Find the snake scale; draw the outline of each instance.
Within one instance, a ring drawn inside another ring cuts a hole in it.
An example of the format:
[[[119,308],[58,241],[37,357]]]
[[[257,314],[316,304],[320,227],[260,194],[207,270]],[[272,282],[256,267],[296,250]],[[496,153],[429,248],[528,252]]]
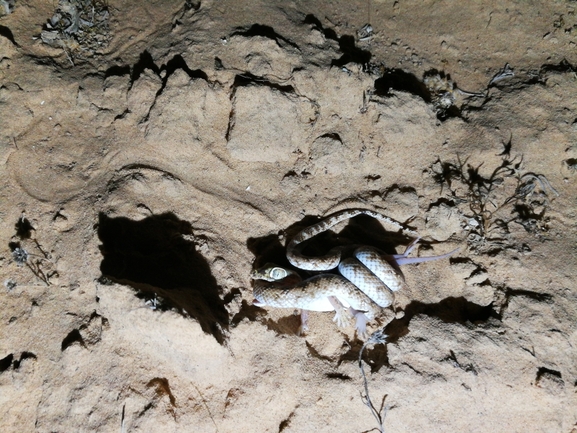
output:
[[[318,311],[336,311],[335,320],[339,326],[345,326],[354,317],[359,335],[366,336],[366,323],[373,320],[381,314],[382,310],[393,303],[395,292],[405,287],[405,279],[398,266],[406,264],[423,262],[447,258],[456,252],[459,248],[446,254],[427,257],[408,257],[420,239],[415,232],[405,229],[401,224],[386,216],[368,209],[349,209],[334,214],[300,231],[287,245],[287,258],[292,265],[300,269],[310,271],[327,271],[338,267],[340,274],[324,273],[315,275],[303,281],[295,271],[269,264],[252,272],[251,277],[254,281],[254,305],[282,308],[298,308],[303,310],[301,331],[307,330],[305,310]],[[373,247],[362,246],[355,249],[352,257],[343,259],[342,255],[346,247],[335,247],[322,257],[307,257],[302,252],[303,243],[343,221],[361,214],[367,215],[385,222],[416,238],[408,247],[403,254],[389,255]]]

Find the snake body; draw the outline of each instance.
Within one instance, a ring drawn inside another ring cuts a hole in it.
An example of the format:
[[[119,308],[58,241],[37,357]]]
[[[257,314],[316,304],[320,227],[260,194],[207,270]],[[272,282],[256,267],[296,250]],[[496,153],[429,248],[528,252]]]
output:
[[[347,323],[346,315],[350,313],[356,320],[356,326],[360,335],[366,335],[366,323],[380,315],[382,310],[393,303],[395,292],[405,287],[405,279],[398,266],[410,263],[417,263],[445,258],[455,253],[458,249],[440,256],[410,258],[408,256],[420,239],[415,232],[406,229],[399,223],[377,212],[366,209],[349,209],[330,216],[302,230],[287,244],[287,258],[294,267],[310,271],[326,271],[337,267],[341,275],[325,273],[317,275],[302,281],[296,272],[270,264],[253,272],[255,305],[282,308],[296,308],[315,311],[336,311],[335,321],[342,325]],[[403,254],[388,255],[374,247],[362,246],[354,250],[353,257],[342,259],[343,247],[334,248],[322,257],[307,257],[302,252],[302,243],[331,228],[340,222],[361,214],[369,215],[392,225],[406,233],[417,237],[407,248]],[[307,327],[303,318],[303,328]]]
[[[341,260],[342,247],[332,248],[325,256],[311,258],[303,255],[300,247],[303,242],[331,228],[342,221],[349,219],[362,214],[370,216],[390,224],[410,235],[417,236],[415,232],[406,229],[398,222],[386,216],[374,211],[367,209],[349,209],[337,213],[320,221],[319,222],[304,229],[300,232],[291,240],[287,246],[287,258],[292,265],[300,269],[314,271],[330,270],[338,266]]]
[[[346,309],[351,307],[356,310],[364,312],[368,320],[373,320],[380,312],[380,308],[371,298],[361,291],[351,282],[342,276],[333,274],[320,274],[303,281],[298,277],[288,277],[275,283],[271,284],[262,279],[256,279],[254,286],[253,293],[256,300],[254,305],[282,308],[298,308],[313,311],[336,311],[335,321],[341,324],[347,324]],[[291,285],[285,280],[289,278],[294,278]],[[253,273],[253,278],[256,278],[256,273]],[[265,271],[271,268],[264,267]]]

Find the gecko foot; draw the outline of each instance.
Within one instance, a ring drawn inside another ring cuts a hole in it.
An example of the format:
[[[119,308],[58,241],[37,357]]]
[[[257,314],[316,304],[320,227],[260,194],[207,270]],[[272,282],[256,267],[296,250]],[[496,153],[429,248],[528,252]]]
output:
[[[354,317],[356,322],[355,325],[359,337],[365,340],[368,336],[366,326],[369,320],[364,312],[355,309],[349,306],[349,313]]]
[[[335,311],[335,316],[333,319],[334,323],[335,321],[339,327],[347,327],[351,322],[351,318],[348,311],[338,299],[334,296],[329,296],[328,299]]]

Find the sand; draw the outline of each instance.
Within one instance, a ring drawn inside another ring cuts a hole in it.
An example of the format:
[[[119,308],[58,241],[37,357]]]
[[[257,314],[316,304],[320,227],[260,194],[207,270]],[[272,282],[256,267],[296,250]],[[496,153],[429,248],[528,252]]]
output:
[[[2,2],[0,22],[0,407],[2,432],[377,432],[377,422],[363,402],[363,382],[357,361],[363,343],[351,328],[338,329],[329,313],[310,313],[310,332],[298,336],[299,319],[292,310],[253,307],[250,270],[268,261],[285,262],[283,245],[301,228],[339,209],[358,207],[375,209],[415,229],[424,239],[415,256],[441,254],[461,247],[450,259],[403,267],[408,289],[397,294],[393,314],[371,324],[371,331],[385,329],[387,344],[369,344],[362,355],[371,398],[383,415],[386,432],[577,432],[577,178],[576,7],[575,2],[327,1],[188,1]],[[311,251],[321,254],[334,244],[361,242],[399,253],[410,240],[396,235],[396,230],[362,215],[313,241]]]

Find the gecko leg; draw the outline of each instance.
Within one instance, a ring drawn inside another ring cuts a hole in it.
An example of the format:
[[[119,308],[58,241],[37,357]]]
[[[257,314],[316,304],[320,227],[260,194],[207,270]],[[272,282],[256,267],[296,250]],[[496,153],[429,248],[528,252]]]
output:
[[[302,309],[301,308],[300,316],[301,320],[301,324],[299,327],[297,335],[301,336],[305,334],[309,330],[308,323],[308,310]]]
[[[338,299],[337,297],[333,296],[329,296],[328,299],[334,309],[336,313],[333,321],[336,322],[339,327],[345,327],[350,323],[349,312]]]

